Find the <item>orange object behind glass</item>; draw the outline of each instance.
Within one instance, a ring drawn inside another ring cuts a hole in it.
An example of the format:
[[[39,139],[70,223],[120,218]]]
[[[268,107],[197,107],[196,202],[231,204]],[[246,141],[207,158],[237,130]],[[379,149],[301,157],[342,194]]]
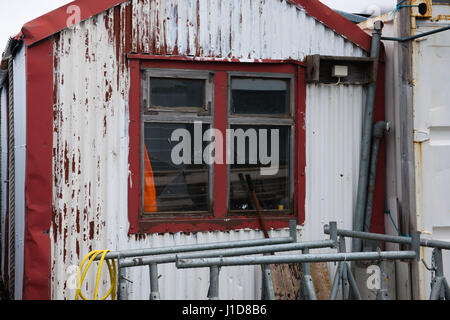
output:
[[[147,147],[145,147],[144,173],[144,212],[158,212],[157,204],[156,199],[156,191],[155,187],[154,176],[150,160],[147,151]]]

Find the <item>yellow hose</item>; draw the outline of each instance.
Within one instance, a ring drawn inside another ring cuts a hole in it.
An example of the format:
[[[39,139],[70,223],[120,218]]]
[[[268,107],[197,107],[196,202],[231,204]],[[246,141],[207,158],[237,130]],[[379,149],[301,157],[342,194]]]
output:
[[[98,292],[101,275],[102,268],[104,260],[106,255],[111,250],[94,250],[87,255],[82,261],[79,269],[77,275],[77,290],[75,300],[79,300],[80,298],[84,300],[89,300],[83,294],[81,290],[82,285],[87,273],[89,268],[94,260],[101,254],[100,262],[98,268],[94,296],[94,300],[98,300]],[[112,268],[110,261],[106,260],[109,272],[111,284],[110,288],[106,295],[99,300],[106,300],[111,294],[111,299],[114,300],[116,299],[117,285],[117,269],[115,260],[112,261]],[[84,265],[89,258],[89,262],[83,270]]]

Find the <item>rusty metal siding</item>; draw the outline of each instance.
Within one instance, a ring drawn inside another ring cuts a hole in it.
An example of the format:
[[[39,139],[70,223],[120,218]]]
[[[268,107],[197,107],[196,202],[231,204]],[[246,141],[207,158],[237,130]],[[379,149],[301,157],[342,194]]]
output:
[[[305,56],[313,53],[328,54],[334,54],[345,49],[352,55],[361,56],[363,51],[314,19],[307,15],[303,9],[292,5],[285,1],[263,0],[200,0],[194,1],[172,0],[132,0],[133,22],[132,48],[133,52],[158,54],[163,55],[187,55],[204,57],[250,59],[284,59],[289,58],[303,60]]]
[[[227,232],[208,232],[185,235],[181,233],[138,237],[128,235],[127,183],[128,179],[128,108],[129,72],[125,55],[129,52],[158,54],[193,55],[204,57],[248,59],[301,59],[312,53],[335,55],[364,56],[364,51],[310,17],[301,9],[279,0],[164,1],[133,0],[91,18],[56,35],[54,50],[55,68],[54,147],[53,166],[54,170],[52,244],[52,298],[57,299],[73,299],[75,271],[81,260],[90,250],[106,248],[116,250],[257,238],[263,238],[262,232],[247,230]],[[305,229],[316,228],[309,236],[316,239],[322,236],[321,222],[341,218],[351,226],[352,206],[355,193],[356,156],[359,152],[358,130],[363,93],[361,87],[345,86],[336,87],[310,85],[307,94],[307,129],[308,149],[307,218]],[[172,265],[161,266],[161,292],[164,299],[205,299],[209,274],[204,270],[177,271]],[[259,297],[260,273],[257,267],[224,268],[221,274],[220,293],[222,298],[254,299]],[[128,270],[130,299],[148,299],[148,273],[146,267]],[[326,200],[327,205],[323,207],[320,189],[330,183],[339,194]],[[336,165],[320,159],[319,151],[342,161]],[[92,273],[84,290],[92,297],[94,278]],[[321,134],[321,142],[318,146],[314,139],[316,132]],[[287,230],[279,230],[273,236],[287,235]],[[315,161],[321,161],[326,168],[318,168]],[[345,177],[336,176],[342,169]],[[104,283],[101,294],[107,289]]]

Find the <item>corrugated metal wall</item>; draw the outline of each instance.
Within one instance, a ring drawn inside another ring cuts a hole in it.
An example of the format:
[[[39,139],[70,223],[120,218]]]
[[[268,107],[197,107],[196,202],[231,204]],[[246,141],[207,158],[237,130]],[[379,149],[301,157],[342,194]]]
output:
[[[53,245],[52,260],[52,294],[55,299],[73,299],[75,292],[73,288],[74,268],[91,249],[106,248],[113,250],[257,238],[264,237],[261,233],[248,230],[219,233],[149,235],[143,239],[128,237],[127,198],[128,154],[128,69],[123,54],[127,52],[185,55],[246,59],[303,59],[306,55],[314,53],[337,55],[363,56],[363,51],[285,1],[271,0],[200,0],[196,1],[174,0],[163,1],[133,0],[61,32],[55,40],[55,91],[54,162],[54,222],[51,229]],[[356,188],[355,181],[358,172],[359,142],[363,88],[350,86],[308,86],[307,111],[307,218],[305,226],[309,238],[322,238],[322,224],[333,218],[350,226]],[[162,299],[205,299],[209,276],[206,270],[177,271],[172,265],[160,268]],[[225,268],[221,274],[220,293],[222,298],[251,299],[258,298],[260,283],[258,267]],[[147,299],[149,293],[147,268],[129,269],[130,299]],[[287,235],[287,230],[273,232],[273,236]],[[87,290],[92,294],[92,277]]]
[[[25,48],[22,46],[15,56],[13,65],[14,81],[14,162],[15,166],[14,171],[14,197],[9,199],[14,199],[15,229],[15,255],[15,277],[14,298],[19,300],[22,299],[24,264],[24,259],[25,207],[25,180],[26,158],[26,83]]]
[[[310,240],[327,237],[323,233],[323,226],[331,221],[336,221],[339,228],[352,229],[352,213],[356,203],[356,198],[359,170],[361,132],[362,124],[362,106],[364,102],[364,91],[361,86],[309,85],[307,89],[306,130],[307,143],[306,152],[307,159],[306,178],[306,222],[309,228],[305,228],[305,236]]]

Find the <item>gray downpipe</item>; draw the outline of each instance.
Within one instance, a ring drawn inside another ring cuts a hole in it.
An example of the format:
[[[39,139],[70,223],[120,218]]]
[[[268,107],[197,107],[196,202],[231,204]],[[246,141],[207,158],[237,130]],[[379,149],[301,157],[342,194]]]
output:
[[[368,184],[371,143],[373,119],[377,83],[376,81],[369,84],[366,100],[366,106],[364,114],[362,133],[361,152],[357,200],[356,208],[354,218],[353,229],[356,231],[362,231],[364,227],[364,213],[366,205],[367,195],[367,188]],[[374,67],[375,75],[378,75],[379,54],[381,43],[381,36],[383,25],[382,21],[376,21],[374,24],[374,29],[372,35],[371,53],[370,57],[375,59],[375,65]],[[353,238],[352,245],[352,252],[360,252],[362,248],[362,243],[361,239]]]
[[[379,121],[374,125],[373,129],[373,133],[372,152],[370,166],[369,181],[367,199],[367,203],[365,212],[364,227],[363,232],[370,232],[371,223],[373,206],[373,201],[375,188],[378,159],[379,147],[381,138],[383,137],[385,132],[389,131],[389,124],[384,121]]]

